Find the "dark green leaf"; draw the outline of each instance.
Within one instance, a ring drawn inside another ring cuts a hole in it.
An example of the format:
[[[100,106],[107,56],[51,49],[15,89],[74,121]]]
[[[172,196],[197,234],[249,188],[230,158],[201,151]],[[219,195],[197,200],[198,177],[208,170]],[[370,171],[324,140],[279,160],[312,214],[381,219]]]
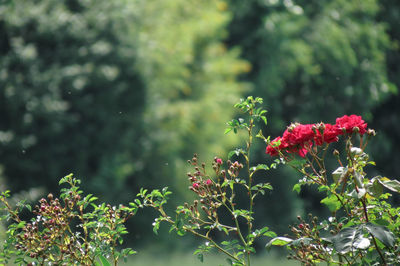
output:
[[[204,258],[203,254],[199,253],[198,255],[197,253],[197,257],[200,261],[201,262],[203,263]]]
[[[306,160],[304,159],[294,159],[288,162],[287,163],[291,166],[296,168],[301,167],[306,163]]]
[[[376,238],[380,240],[382,243],[388,247],[393,247],[395,243],[395,238],[392,232],[389,231],[385,226],[381,226],[370,223],[367,223],[366,226],[367,230]]]
[[[99,257],[100,260],[103,266],[111,266],[111,263],[109,262],[108,261],[104,256],[100,254]]]
[[[368,238],[364,237],[363,230],[363,225],[357,225],[359,226],[354,226],[346,228],[340,231],[338,234],[331,238],[335,249],[338,253],[344,254],[352,251],[355,249],[365,249],[369,247],[370,246],[370,242]]]

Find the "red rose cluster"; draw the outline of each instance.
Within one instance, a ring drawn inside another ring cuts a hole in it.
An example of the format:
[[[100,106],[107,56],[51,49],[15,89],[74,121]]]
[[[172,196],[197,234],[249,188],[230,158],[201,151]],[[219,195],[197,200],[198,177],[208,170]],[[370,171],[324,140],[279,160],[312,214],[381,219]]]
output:
[[[271,141],[266,149],[266,153],[272,156],[278,155],[280,151],[285,151],[289,153],[298,153],[301,157],[305,157],[309,148],[311,148],[313,144],[320,146],[326,143],[330,143],[338,141],[338,135],[349,134],[355,132],[363,135],[366,131],[367,124],[364,121],[361,116],[353,115],[348,116],[346,115],[336,119],[336,125],[322,123],[312,124],[305,124],[305,125],[297,123],[290,125],[284,132],[282,137],[280,136]]]

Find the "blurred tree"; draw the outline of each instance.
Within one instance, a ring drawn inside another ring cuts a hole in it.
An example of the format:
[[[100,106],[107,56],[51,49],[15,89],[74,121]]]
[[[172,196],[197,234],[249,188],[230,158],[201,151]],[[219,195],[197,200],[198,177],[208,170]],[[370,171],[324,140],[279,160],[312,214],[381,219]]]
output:
[[[236,75],[248,71],[250,67],[248,63],[238,59],[239,53],[238,49],[227,50],[222,41],[227,33],[225,29],[231,17],[224,2],[187,0],[156,0],[151,2],[143,1],[137,4],[136,9],[140,17],[134,31],[138,32],[137,37],[139,45],[138,50],[138,67],[143,76],[147,86],[145,120],[148,137],[147,149],[149,157],[146,161],[148,165],[149,175],[155,175],[155,172],[160,171],[160,176],[176,176],[177,185],[186,189],[186,161],[192,157],[194,152],[198,153],[203,160],[211,161],[214,156],[219,155],[223,156],[227,148],[237,143],[237,136],[224,136],[225,122],[231,119],[234,113],[233,105],[240,97],[241,93],[246,89],[244,85],[236,81]],[[171,179],[165,179],[165,185],[171,183]],[[158,165],[155,169],[149,164]]]
[[[98,1],[60,1],[43,0],[43,1],[15,1],[0,6],[0,57],[0,115],[0,159],[4,166],[4,173],[12,190],[18,190],[33,186],[45,186],[54,191],[59,178],[70,172],[74,172],[85,178],[86,185],[92,191],[102,192],[112,199],[113,192],[108,189],[113,186],[115,194],[122,187],[127,176],[119,166],[127,162],[126,154],[140,155],[139,143],[131,142],[143,134],[141,127],[144,104],[144,86],[138,73],[134,71],[135,56],[133,42],[124,38],[127,30],[126,16],[119,11],[123,9],[122,2]]]
[[[372,127],[377,129],[377,145],[373,145],[373,154],[379,155],[374,158],[377,163],[378,168],[381,172],[389,177],[400,178],[400,170],[398,166],[400,163],[400,149],[400,128],[397,123],[400,119],[400,94],[397,94],[387,99],[374,109],[373,116]],[[380,0],[381,8],[379,14],[379,21],[386,24],[386,30],[392,42],[392,46],[386,53],[387,67],[389,79],[392,82],[399,88],[400,86],[400,30],[399,26],[400,20],[400,2],[395,0]],[[400,202],[400,198],[398,196],[396,201]]]
[[[260,0],[242,1],[230,0],[230,7],[234,16],[229,28],[230,35],[228,41],[229,46],[242,46],[243,57],[251,63],[254,69],[242,79],[254,84],[252,94],[263,97],[269,110],[269,123],[268,130],[274,137],[280,134],[290,122],[311,123],[321,121],[335,123],[334,118],[351,113],[360,114],[370,122],[372,118],[372,110],[386,99],[389,94],[396,92],[396,86],[388,80],[385,55],[390,46],[390,41],[384,24],[378,21],[379,2],[375,0],[357,1],[335,0],[331,1],[275,0]],[[272,182],[279,192],[271,198],[272,203],[281,202],[273,205],[267,219],[272,220],[281,213],[283,204],[292,216],[303,211],[296,209],[298,205],[289,189],[293,181],[288,175],[280,172]],[[305,210],[310,211],[319,205],[318,197],[303,192]],[[264,146],[259,146],[259,161],[265,160],[263,153]],[[281,219],[280,224],[288,224]],[[280,226],[281,231],[287,229]]]
[[[63,1],[41,0],[37,1],[1,2],[0,12],[0,158],[10,189],[16,191],[33,186],[45,186],[48,190],[57,191],[57,180],[72,171],[83,180],[83,189],[112,202],[123,202],[132,199],[141,186],[156,188],[176,183],[172,190],[183,193],[187,187],[185,163],[196,152],[205,160],[210,160],[237,142],[237,137],[222,138],[226,121],[233,116],[233,105],[246,87],[236,81],[236,75],[249,69],[249,64],[239,58],[238,49],[227,50],[222,41],[226,35],[225,27],[231,18],[225,4],[210,0],[204,1],[159,0],[151,1],[85,1],[67,0]],[[130,229],[138,238],[152,233],[150,216],[143,215],[134,220]]]

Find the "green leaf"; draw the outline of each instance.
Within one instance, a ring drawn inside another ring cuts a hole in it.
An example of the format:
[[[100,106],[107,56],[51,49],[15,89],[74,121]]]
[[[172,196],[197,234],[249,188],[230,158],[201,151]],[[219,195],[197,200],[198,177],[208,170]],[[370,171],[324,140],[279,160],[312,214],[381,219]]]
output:
[[[296,168],[301,167],[305,164],[306,164],[306,160],[304,159],[294,159],[290,161],[287,163],[291,166]]]
[[[385,246],[389,247],[393,247],[396,241],[395,242],[395,238],[392,232],[388,230],[385,226],[381,226],[370,223],[367,223],[365,226],[370,233],[376,238],[380,240]]]
[[[224,133],[225,134],[230,133],[228,132],[232,131],[232,128],[227,128]]]
[[[259,164],[255,167],[255,171],[262,170],[269,170],[269,167],[267,165],[263,164]]]
[[[266,249],[270,249],[273,246],[284,246],[293,242],[293,239],[292,239],[285,237],[275,237],[266,244]]]
[[[371,179],[366,186],[367,191],[371,196],[378,197],[383,194],[383,186],[379,181],[378,179],[374,177],[374,178]]]
[[[353,249],[367,249],[370,245],[370,241],[368,238],[364,237],[363,230],[363,225],[357,225],[359,226],[354,226],[346,228],[340,231],[338,234],[331,238],[335,249],[338,253],[344,254],[353,251]]]
[[[267,124],[267,118],[265,116],[261,116],[261,118],[263,121],[266,126]]]
[[[361,188],[364,187],[363,181],[364,177],[365,176],[361,175],[358,171],[355,171],[354,174],[354,179],[356,183],[357,186]]]
[[[104,256],[100,254],[99,257],[100,260],[103,266],[111,266],[111,264]]]
[[[199,253],[198,255],[197,253],[197,259],[198,257],[199,261],[203,263],[204,258],[203,254]]]
[[[301,184],[297,183],[293,186],[293,191],[295,191],[299,194],[301,190]]]
[[[354,189],[352,192],[348,194],[349,196],[354,198],[357,199],[361,199],[366,193],[366,189],[360,188],[359,187],[358,192]]]
[[[309,245],[311,243],[312,239],[307,237],[302,237],[300,238],[295,240],[290,243],[291,246],[300,246],[303,242],[305,245]]]
[[[262,235],[273,238],[278,236],[277,235],[276,233],[272,231],[267,231],[269,232],[266,232]]]
[[[391,180],[385,177],[381,178],[380,177],[379,181],[384,187],[394,192],[400,193],[400,182],[397,180]]]
[[[340,167],[336,169],[332,174],[333,179],[336,184],[338,184],[342,182],[344,178],[347,173],[348,169],[347,167]]]
[[[325,204],[329,209],[332,212],[334,212],[340,209],[341,205],[340,201],[339,201],[335,195],[331,195],[321,200],[321,203]]]

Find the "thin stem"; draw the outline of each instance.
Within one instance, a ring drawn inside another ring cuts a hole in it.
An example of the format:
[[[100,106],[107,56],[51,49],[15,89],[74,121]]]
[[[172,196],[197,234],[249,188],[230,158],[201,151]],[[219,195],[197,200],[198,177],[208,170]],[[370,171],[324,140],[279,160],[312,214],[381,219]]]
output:
[[[384,265],[388,265],[387,264],[383,255],[377,244],[375,237],[371,234],[374,245],[378,253],[381,258]],[[369,222],[367,211],[366,202],[365,204],[365,199],[362,199],[361,201],[362,203],[365,216],[366,222]]]
[[[249,178],[248,190],[248,194],[250,199],[249,206],[249,212],[250,216],[252,216],[253,210],[253,197],[251,188],[252,186],[252,175],[250,171],[250,154],[252,142],[252,130],[254,126],[254,123],[253,118],[250,118],[250,122],[248,130],[249,139],[247,145],[247,155],[246,157],[247,171]],[[252,228],[252,224],[251,220],[248,220],[248,235],[252,234],[251,233]],[[250,266],[250,252],[246,249],[247,261],[248,266]],[[253,112],[252,108],[249,113],[250,117],[252,117],[253,113]],[[248,243],[246,241],[246,247],[248,247]]]

